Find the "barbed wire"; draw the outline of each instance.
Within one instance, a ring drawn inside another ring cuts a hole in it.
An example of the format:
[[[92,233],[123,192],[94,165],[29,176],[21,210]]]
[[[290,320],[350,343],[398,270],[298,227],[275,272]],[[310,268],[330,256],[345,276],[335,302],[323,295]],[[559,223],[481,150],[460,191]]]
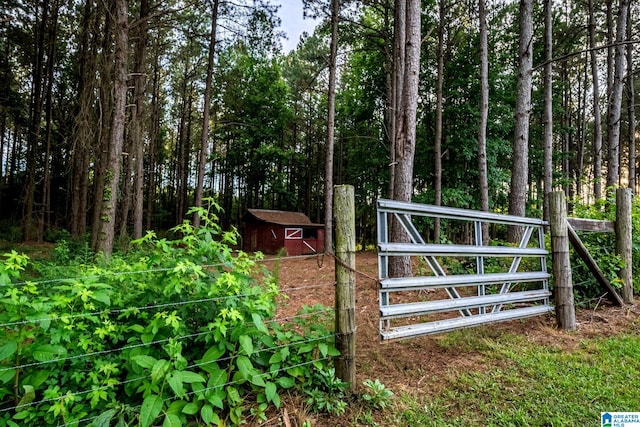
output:
[[[30,368],[56,363],[109,354],[137,348],[148,347],[154,345],[167,343],[173,340],[181,341],[193,338],[204,336],[212,333],[212,331],[205,331],[197,333],[157,340],[146,343],[134,344],[106,350],[101,350],[93,352],[80,354],[43,361],[28,363],[0,369],[0,374],[12,370]],[[316,310],[316,311],[280,318],[264,320],[267,323],[279,323],[286,320],[293,320],[299,318],[311,317],[317,314],[326,313],[328,310]],[[252,320],[245,325],[256,325]]]
[[[92,392],[100,391],[109,389],[135,382],[144,380],[152,377],[152,374],[118,382],[116,383],[99,387],[93,387],[91,389],[69,393],[53,398],[42,399],[38,401],[34,401],[5,408],[0,408],[0,413],[21,409],[55,401],[64,396],[80,396],[88,394]],[[326,340],[336,337],[336,334],[323,335],[325,336],[316,337],[305,340],[262,349],[256,351],[253,353],[259,353],[267,351],[275,351],[287,347],[296,347],[314,342]],[[197,368],[214,363],[229,361],[238,356],[236,355],[229,356],[210,361],[188,365],[184,369],[190,369]],[[286,367],[287,370],[295,368],[295,366]],[[271,374],[278,371],[271,371],[265,374]],[[230,383],[220,385],[222,386],[230,384]],[[200,391],[207,389],[201,389]]]
[[[138,311],[147,311],[164,308],[175,307],[192,304],[198,304],[222,301],[233,298],[246,298],[254,295],[245,293],[220,297],[215,297],[192,300],[184,301],[180,301],[153,305],[132,307],[72,314],[67,314],[59,316],[41,317],[11,322],[0,323],[0,328],[4,328],[24,325],[29,324],[36,324],[44,322],[51,322],[63,320],[68,320],[106,315],[108,316]],[[293,288],[279,289],[279,293],[284,293],[295,292],[304,290],[334,286],[333,284],[323,284],[319,285],[312,285]]]
[[[3,323],[0,327],[5,328],[45,322],[63,321],[91,317],[112,316],[131,312],[155,310],[194,304],[203,304],[235,298],[244,298],[253,296],[253,294],[240,294],[220,297],[204,298],[143,306],[123,308],[27,319]],[[127,345],[112,349],[108,349],[19,365],[0,369],[0,373],[16,370],[20,370],[86,358],[94,358],[108,354],[139,348],[196,338],[213,333],[211,330],[180,336],[161,339],[145,343]],[[99,279],[103,277],[114,277],[161,273],[176,271],[176,267],[168,267],[131,271],[111,272],[107,271],[70,278],[63,278],[0,284],[0,289],[4,287],[37,286],[55,283],[71,283]],[[67,396],[80,397],[96,391],[102,391],[149,379],[150,375],[133,378],[86,390],[71,392],[67,391],[67,394],[1,409],[0,413],[18,410],[22,408],[54,402]],[[336,333],[320,337],[316,337],[259,350],[255,352],[276,351],[286,347],[297,347],[314,342],[336,338]],[[315,311],[277,318],[263,320],[267,324],[287,322],[300,318],[304,318],[335,311],[335,309],[322,309]],[[316,254],[251,260],[257,263],[280,263],[300,259],[324,259],[324,254]],[[319,284],[278,289],[279,293],[283,294],[335,286],[334,282],[326,284]],[[230,263],[217,263],[219,264],[187,265],[179,272],[188,274],[199,269],[228,267]],[[329,359],[329,356],[257,375],[266,376]],[[231,355],[217,360],[188,365],[185,369],[195,369],[213,363],[228,361],[239,355]],[[213,389],[247,381],[243,379],[186,393],[180,398]],[[63,426],[74,425],[85,422],[90,422],[99,417],[93,417],[61,425]],[[174,397],[165,400],[173,400],[179,397]],[[253,321],[245,324],[254,324]]]
[[[241,384],[247,381],[247,379],[240,379],[242,380],[231,381],[226,383],[200,389],[196,391],[186,392],[181,397],[167,398],[162,400],[163,403],[185,397],[217,389],[228,385]],[[326,357],[320,358],[290,366],[284,367],[277,370],[263,373],[255,376],[258,377],[264,377],[300,367],[310,365],[330,359],[328,356]],[[100,415],[73,421],[65,424],[58,424],[57,427],[66,427],[74,425],[81,425],[81,423],[87,423],[100,417]],[[134,411],[138,411],[141,409],[141,405],[130,408]]]
[[[37,286],[47,284],[65,282],[75,282],[90,279],[98,279],[104,276],[118,277],[121,276],[168,272],[176,270],[176,266],[171,267],[162,267],[132,271],[121,271],[117,272],[109,271],[103,271],[99,273],[90,274],[69,278],[62,278],[38,280],[29,280],[12,283],[0,283],[0,288],[13,286],[18,287],[33,285]],[[250,259],[256,263],[280,262],[289,260],[306,259],[323,256],[323,254],[314,254],[310,255],[287,256],[272,258]],[[205,264],[183,265],[190,270],[196,267],[205,268],[213,268],[226,267],[230,265],[229,263],[216,263],[214,264]]]

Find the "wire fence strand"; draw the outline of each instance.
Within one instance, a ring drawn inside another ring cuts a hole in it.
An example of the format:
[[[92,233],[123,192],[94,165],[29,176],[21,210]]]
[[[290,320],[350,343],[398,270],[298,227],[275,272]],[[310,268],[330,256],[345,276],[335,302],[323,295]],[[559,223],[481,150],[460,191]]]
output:
[[[68,322],[80,319],[91,318],[98,325],[104,325],[112,317],[126,314],[180,307],[191,305],[200,306],[223,301],[233,298],[250,298],[256,295],[251,293],[187,300],[148,305],[73,313],[62,313],[55,315],[18,319],[0,324],[0,328],[8,329],[54,322]],[[60,350],[61,355],[48,360],[41,360],[10,366],[5,365],[0,368],[0,375],[9,371],[22,372],[54,364],[63,364],[83,359],[93,362],[102,356],[153,346],[196,339],[210,335],[214,331],[205,331],[132,344],[74,355],[67,355]],[[0,414],[15,411],[19,412],[25,408],[49,404],[68,398],[73,399],[82,399],[93,392],[102,392],[149,380],[152,375],[143,375],[103,385],[97,384],[88,389],[83,390],[59,392],[57,396],[15,405],[10,407],[0,408]],[[165,273],[176,271],[176,267],[132,271],[106,272],[83,275],[77,277],[27,281],[12,283],[0,283],[0,289],[10,287],[39,286],[55,284],[73,284],[78,282],[99,280],[103,278]],[[268,319],[264,319],[264,324],[290,324],[295,327],[294,321],[320,315],[335,314],[335,308],[328,308]],[[327,335],[311,336],[301,340],[266,348],[258,349],[253,353],[276,352],[286,347],[293,349],[316,342],[328,341],[336,338],[336,334],[332,333]],[[327,282],[279,289],[280,294],[291,294],[336,286],[334,281]],[[254,260],[260,263],[285,263],[290,260],[309,259],[324,259],[324,254],[317,254]],[[239,354],[233,354],[215,360],[188,364],[184,369],[189,370],[196,370],[213,363],[231,363]],[[302,363],[259,374],[259,376],[267,376],[331,359],[327,356]],[[243,379],[192,391],[178,397],[169,398],[164,401],[172,400],[247,381]],[[191,266],[187,266],[187,270],[181,270],[180,274],[188,274],[199,269],[222,268],[227,267],[229,263],[220,263]],[[89,424],[100,416],[96,416],[60,425],[61,426]],[[255,326],[254,321],[247,321],[244,325]],[[130,409],[135,411],[136,407]]]
[[[6,408],[0,408],[0,413],[16,410],[20,410],[25,408],[56,401],[62,397],[73,396],[82,396],[94,392],[111,389],[120,386],[152,378],[152,374],[131,379],[120,381],[106,386],[96,387],[82,391],[62,393],[58,397],[39,400]],[[203,367],[214,363],[227,362],[239,356],[236,354],[210,361],[188,365],[184,369],[190,369]],[[306,340],[294,342],[296,347],[311,343],[335,338],[336,334],[330,334],[324,336],[311,338]],[[276,351],[286,347],[290,347],[292,343],[257,350],[255,353],[259,353],[267,351]],[[293,369],[298,366],[293,365],[282,369],[287,370]],[[263,375],[272,374],[279,371],[271,371]],[[232,384],[230,383],[224,383],[222,386]]]

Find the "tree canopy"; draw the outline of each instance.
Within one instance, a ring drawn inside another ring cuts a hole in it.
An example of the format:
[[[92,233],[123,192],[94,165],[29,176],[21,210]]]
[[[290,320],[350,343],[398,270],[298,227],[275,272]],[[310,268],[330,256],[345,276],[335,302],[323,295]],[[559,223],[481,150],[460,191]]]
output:
[[[398,21],[393,0],[339,1],[335,101],[333,158],[327,159],[328,106],[332,31],[330,0],[305,0],[306,11],[320,22],[312,34],[304,34],[293,52],[281,51],[282,27],[276,5],[267,0],[187,2],[109,1],[6,0],[0,10],[0,235],[17,240],[54,240],[69,233],[75,238],[90,234],[96,250],[110,251],[98,241],[112,228],[115,236],[138,236],[142,229],[168,229],[181,222],[199,197],[212,197],[222,206],[222,226],[238,225],[247,207],[302,211],[317,223],[325,219],[325,172],[333,170],[332,183],[355,186],[359,237],[364,243],[375,240],[375,198],[391,196],[399,158],[394,150],[397,108],[394,79],[398,64],[394,42]],[[541,216],[546,190],[544,170],[551,171],[551,187],[564,189],[568,196],[589,204],[609,193],[600,186],[636,186],[637,112],[632,99],[638,99],[639,4],[628,0],[550,3],[552,62],[550,99],[553,128],[550,156],[545,156],[545,66],[546,62],[544,5],[533,2],[530,14],[519,14],[519,2],[467,2],[422,0],[420,30],[415,153],[410,195],[413,200],[450,206]],[[524,47],[531,49],[531,106],[517,109],[520,28],[532,28]],[[517,136],[516,111],[527,118],[526,139]],[[483,51],[486,55],[486,90],[481,83]],[[482,20],[486,20],[486,42],[480,38]],[[513,183],[518,182],[518,197],[510,197]],[[513,179],[527,165],[527,175]],[[482,171],[479,149],[487,164]]]

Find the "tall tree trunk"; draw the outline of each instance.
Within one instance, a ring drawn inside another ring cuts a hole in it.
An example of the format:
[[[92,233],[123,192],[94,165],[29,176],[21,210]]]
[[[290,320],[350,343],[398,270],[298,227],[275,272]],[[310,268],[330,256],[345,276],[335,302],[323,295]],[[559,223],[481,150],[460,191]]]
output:
[[[393,193],[393,180],[395,165],[395,150],[393,149],[395,133],[395,99],[394,90],[395,86],[394,81],[394,41],[392,25],[393,8],[390,0],[386,0],[382,6],[384,19],[383,30],[385,42],[385,60],[384,64],[386,87],[385,114],[385,135],[389,149],[389,180],[387,192],[387,197],[391,198]]]
[[[42,4],[41,14],[36,5],[34,32],[34,53],[32,67],[32,77],[30,111],[28,134],[29,141],[27,154],[25,194],[22,236],[23,241],[30,241],[34,239],[33,215],[35,198],[36,184],[37,156],[38,157],[43,105],[42,90],[44,86],[43,81],[44,69],[45,35],[49,19],[49,2],[45,0]]]
[[[489,98],[488,59],[488,34],[486,16],[486,7],[485,0],[478,0],[479,16],[480,44],[480,98],[479,113],[478,136],[478,158],[479,186],[480,206],[482,211],[489,212],[489,194],[488,177],[487,154],[487,126],[488,120]],[[483,242],[488,243],[488,224],[484,221],[482,225]]]
[[[618,14],[616,29],[616,37],[615,56],[613,80],[608,104],[607,127],[608,161],[609,165],[607,177],[607,185],[610,190],[618,185],[620,180],[620,169],[619,158],[622,98],[624,82],[625,60],[625,49],[623,42],[626,36],[627,16],[627,10],[629,7],[629,0],[620,0]]]
[[[528,176],[528,157],[529,129],[531,106],[532,71],[533,21],[533,0],[520,0],[519,25],[519,40],[518,71],[513,152],[511,184],[509,200],[509,215],[525,216],[526,211]],[[508,238],[510,242],[518,242],[522,233],[521,227],[509,227]]]
[[[436,93],[436,114],[435,127],[434,150],[434,186],[435,198],[434,202],[436,206],[442,205],[442,155],[443,102],[444,61],[445,41],[446,11],[446,0],[439,0],[439,13],[438,36],[437,58],[438,63],[437,68]],[[439,243],[441,230],[440,223],[440,217],[434,218],[434,240]]]
[[[108,147],[108,155],[104,175],[104,186],[99,196],[103,201],[98,221],[96,245],[93,250],[103,253],[107,258],[112,254],[114,241],[118,186],[120,178],[122,151],[124,140],[125,122],[126,116],[125,112],[127,89],[128,39],[128,5],[126,0],[114,0],[115,37],[114,68],[114,107],[111,125],[111,135]]]
[[[633,63],[633,44],[629,43],[626,47],[627,73],[626,81],[627,93],[628,134],[629,174],[629,187],[634,195],[636,194],[636,128],[635,105],[635,89]],[[632,36],[632,20],[631,5],[629,5],[627,19],[627,40],[631,40]]]
[[[133,238],[138,239],[142,237],[143,222],[144,192],[144,120],[146,108],[145,104],[147,83],[146,74],[148,33],[149,29],[149,17],[151,4],[149,0],[141,0],[139,20],[136,29],[137,36],[134,55],[135,59],[133,78],[134,82],[134,94],[133,101],[134,107],[132,115],[131,132],[132,138],[132,170],[134,178],[133,183],[133,211]]]
[[[404,47],[404,62],[399,68],[402,72],[402,83],[395,138],[396,168],[394,194],[395,200],[410,201],[413,193],[413,172],[416,138],[416,123],[418,96],[420,61],[421,33],[421,8],[419,0],[396,0],[396,7],[403,2],[405,6],[399,8],[406,13],[397,17],[395,24],[396,31],[400,30],[398,34],[404,35],[405,39],[400,42]],[[394,257],[389,273],[393,276],[411,276],[411,266],[409,257]],[[397,242],[406,241],[408,237],[399,223],[395,220],[392,224],[392,240]]]
[[[94,140],[97,124],[91,112],[94,100],[95,78],[97,66],[97,37],[93,35],[96,31],[96,21],[97,13],[91,0],[87,0],[83,7],[81,37],[78,58],[79,67],[77,91],[78,97],[76,113],[74,119],[74,130],[72,138],[72,157],[71,162],[72,166],[71,179],[71,207],[70,230],[72,238],[76,239],[86,232],[89,191],[89,178],[90,148]]]
[[[544,111],[543,115],[544,137],[543,169],[544,191],[544,203],[543,216],[547,221],[549,218],[549,203],[547,195],[553,190],[553,164],[552,160],[553,146],[553,81],[552,76],[553,68],[552,63],[553,53],[552,4],[552,0],[544,0],[545,31],[544,47],[545,55],[544,80]]]
[[[157,52],[157,42],[154,42],[154,54],[152,94],[151,105],[151,121],[149,139],[149,151],[148,155],[149,159],[148,170],[147,196],[146,229],[152,229],[152,223],[156,194],[156,165],[160,134],[160,70],[159,55]]]
[[[326,156],[325,161],[325,213],[324,217],[325,225],[325,245],[324,249],[326,253],[333,253],[333,164],[335,137],[335,102],[338,37],[339,10],[340,6],[339,0],[331,0],[331,21],[332,31],[329,64],[328,108],[327,131]]]
[[[602,123],[600,107],[600,96],[599,81],[595,35],[595,22],[594,0],[589,0],[589,36],[590,58],[593,93],[593,115],[594,119],[593,140],[594,196],[596,200],[602,199],[602,160],[603,156],[602,147]]]
[[[394,23],[393,74],[392,107],[392,128],[391,126],[392,137],[390,149],[390,176],[391,190],[389,196],[390,199],[395,199],[397,168],[397,145],[398,124],[404,81],[406,48],[405,44],[406,40],[406,16],[407,0],[395,0]]]
[[[211,4],[212,10],[210,38],[208,53],[207,70],[204,96],[203,115],[203,121],[197,179],[197,183],[195,191],[195,207],[202,207],[205,168],[208,155],[209,137],[209,121],[211,105],[210,97],[211,97],[213,71],[214,63],[217,25],[219,0],[213,0]],[[200,217],[196,212],[193,218],[193,225],[197,228],[200,224]]]
[[[43,241],[44,237],[45,227],[50,225],[51,195],[50,187],[51,181],[51,156],[52,122],[54,67],[56,58],[56,49],[58,25],[58,1],[56,0],[52,8],[52,16],[47,27],[46,41],[47,57],[45,84],[46,91],[45,96],[45,153],[43,167],[40,206],[40,212],[37,233],[37,241]]]
[[[100,225],[100,218],[104,201],[102,196],[105,190],[105,180],[111,134],[112,117],[114,109],[114,89],[115,79],[107,77],[115,75],[114,67],[115,65],[114,52],[111,35],[115,24],[112,19],[105,19],[103,28],[101,32],[101,56],[98,67],[103,78],[99,79],[99,108],[103,112],[96,127],[99,131],[94,147],[93,184],[92,196],[91,247],[94,251],[98,244]],[[114,1],[103,4],[104,9],[96,15],[105,16],[114,16]]]

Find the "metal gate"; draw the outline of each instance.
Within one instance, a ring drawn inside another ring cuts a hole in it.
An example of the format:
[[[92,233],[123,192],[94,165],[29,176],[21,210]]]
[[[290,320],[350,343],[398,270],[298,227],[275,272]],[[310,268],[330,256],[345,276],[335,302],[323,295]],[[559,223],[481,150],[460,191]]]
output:
[[[383,340],[404,338],[438,333],[495,322],[524,318],[543,314],[554,310],[550,304],[549,277],[546,264],[547,252],[544,241],[544,227],[548,224],[542,220],[460,209],[379,199],[377,208],[378,230],[378,246],[380,333]],[[437,217],[461,229],[472,229],[471,244],[442,243],[426,243],[416,223],[424,224]],[[482,224],[487,223],[489,227],[506,229],[509,225],[523,227],[522,238],[518,246],[483,245]],[[392,257],[411,257],[414,272],[412,277],[389,278],[389,262]],[[390,221],[393,216],[410,237],[409,243],[391,241]]]

